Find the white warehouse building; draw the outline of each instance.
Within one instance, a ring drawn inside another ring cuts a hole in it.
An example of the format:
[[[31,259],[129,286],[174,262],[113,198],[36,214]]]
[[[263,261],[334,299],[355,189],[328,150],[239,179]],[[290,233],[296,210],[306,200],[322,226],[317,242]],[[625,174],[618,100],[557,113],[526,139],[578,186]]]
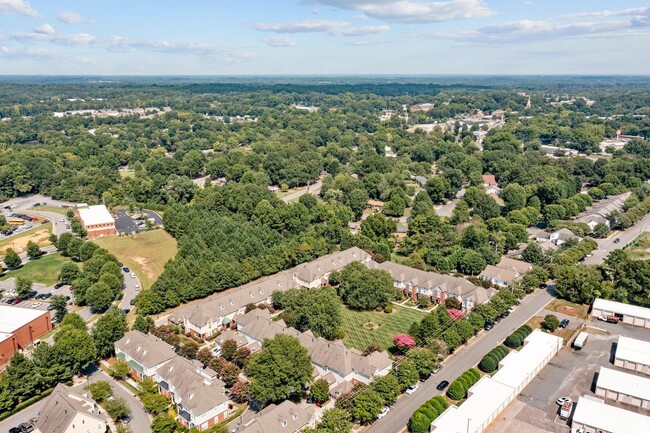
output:
[[[645,374],[650,375],[650,342],[644,341],[622,336],[619,336],[613,365]]]
[[[493,377],[483,376],[468,392],[468,398],[459,406],[452,405],[432,423],[430,431],[436,433],[455,433],[459,432],[476,433],[482,433],[496,418],[517,396],[562,348],[563,344],[562,338],[536,330],[525,339],[524,347],[519,351],[512,351],[500,362],[498,371]]]
[[[645,409],[650,409],[650,378],[648,378],[611,369],[601,366],[598,376],[595,393],[601,397],[610,399]]]
[[[650,417],[637,413],[606,404],[598,398],[581,396],[578,400],[576,409],[573,415],[571,428],[575,429],[580,428],[584,429],[584,433],[650,433]]]
[[[646,308],[634,305],[628,304],[597,298],[594,302],[592,308],[591,315],[595,317],[606,316],[610,315],[619,317],[621,321],[625,323],[643,327],[650,328],[650,308]]]

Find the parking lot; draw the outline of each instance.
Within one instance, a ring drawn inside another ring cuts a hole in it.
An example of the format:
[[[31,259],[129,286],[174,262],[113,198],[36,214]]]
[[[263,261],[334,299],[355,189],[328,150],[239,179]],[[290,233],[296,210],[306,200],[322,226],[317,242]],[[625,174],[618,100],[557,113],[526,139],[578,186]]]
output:
[[[558,416],[559,406],[556,402],[559,397],[570,397],[575,403],[580,395],[594,395],[596,375],[601,366],[629,373],[631,372],[613,366],[616,340],[621,335],[648,341],[650,337],[647,329],[624,324],[613,324],[591,321],[585,331],[590,334],[588,342],[582,350],[578,351],[571,348],[565,348],[542,370],[522,392],[500,415],[497,420],[485,431],[491,433],[513,433],[517,432],[538,433],[546,432],[565,433],[569,432],[569,423]],[[646,411],[607,399],[607,404],[650,415],[650,411]]]

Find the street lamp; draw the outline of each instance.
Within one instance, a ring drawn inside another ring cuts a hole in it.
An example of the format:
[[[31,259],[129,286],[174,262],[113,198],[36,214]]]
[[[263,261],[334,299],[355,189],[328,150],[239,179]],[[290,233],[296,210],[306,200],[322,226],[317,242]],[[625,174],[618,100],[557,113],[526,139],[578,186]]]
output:
[[[470,422],[472,419],[473,418],[468,418],[467,421],[467,433],[469,433],[470,423]]]

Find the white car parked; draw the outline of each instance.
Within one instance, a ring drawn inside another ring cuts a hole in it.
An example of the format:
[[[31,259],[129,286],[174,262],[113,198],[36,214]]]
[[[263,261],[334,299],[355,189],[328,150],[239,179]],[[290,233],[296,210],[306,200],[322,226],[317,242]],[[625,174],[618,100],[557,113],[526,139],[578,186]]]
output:
[[[405,393],[409,395],[413,394],[418,388],[419,386],[417,383],[413,385],[406,389]]]
[[[388,407],[384,407],[381,411],[377,416],[377,419],[381,419],[384,417],[388,414],[390,410]]]

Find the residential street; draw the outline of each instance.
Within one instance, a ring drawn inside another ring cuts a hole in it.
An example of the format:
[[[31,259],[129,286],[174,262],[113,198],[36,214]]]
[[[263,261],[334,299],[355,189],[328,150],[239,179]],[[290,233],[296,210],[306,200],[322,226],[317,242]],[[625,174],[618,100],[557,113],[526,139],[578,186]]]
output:
[[[318,181],[313,184],[298,191],[292,193],[281,199],[286,203],[288,203],[293,200],[298,198],[308,192],[313,193],[318,193],[322,185],[322,181]]]
[[[396,433],[405,428],[409,419],[418,407],[436,395],[444,393],[436,389],[437,384],[443,380],[448,380],[450,383],[468,369],[477,364],[486,353],[503,341],[514,330],[525,323],[554,298],[554,288],[550,285],[548,290],[540,289],[523,299],[517,309],[499,323],[489,332],[484,332],[468,347],[464,347],[445,360],[442,370],[429,378],[426,382],[420,384],[419,389],[412,395],[404,395],[400,397],[387,416],[375,422],[366,432],[370,433]]]
[[[124,287],[123,291],[124,295],[122,300],[120,301],[119,308],[124,309],[132,309],[133,307],[130,303],[135,297],[139,292],[141,288],[141,284],[137,276],[133,277],[128,273],[122,271],[124,278]],[[138,288],[135,287],[138,286]]]
[[[598,249],[594,251],[592,256],[585,260],[583,263],[587,265],[597,265],[602,263],[610,252],[614,250],[624,248],[638,236],[645,231],[650,230],[650,214],[648,214],[634,225],[626,230],[613,235],[606,239],[597,240],[599,245]],[[613,241],[618,238],[620,241],[616,243]]]
[[[131,416],[130,427],[134,433],[151,433],[150,422],[152,421],[137,397],[135,397],[131,391],[125,388],[103,371],[100,368],[89,374],[88,381],[90,383],[103,380],[110,382],[114,392],[114,396],[124,397],[131,409]]]

